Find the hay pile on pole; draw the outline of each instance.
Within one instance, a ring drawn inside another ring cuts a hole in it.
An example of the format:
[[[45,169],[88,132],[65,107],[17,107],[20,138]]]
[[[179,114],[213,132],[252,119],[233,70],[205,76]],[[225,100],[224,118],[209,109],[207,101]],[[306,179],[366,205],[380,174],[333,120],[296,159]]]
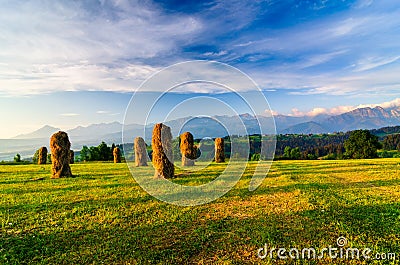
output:
[[[121,163],[121,152],[119,148],[117,147],[116,146],[113,150],[114,163]]]
[[[69,151],[71,145],[67,133],[62,131],[53,134],[50,139],[51,158],[52,162],[52,178],[56,178],[71,177],[72,175],[69,163],[70,161]]]
[[[69,152],[70,164],[74,164],[74,151],[73,150],[69,150]]]
[[[46,164],[47,162],[47,155],[48,151],[46,147],[41,147],[40,149],[39,147],[38,154],[38,163],[39,165]]]
[[[193,136],[190,132],[186,132],[180,135],[180,149],[182,156],[182,166],[194,166],[195,162],[194,159],[196,158],[197,148],[194,144],[194,141]]]
[[[134,139],[134,143],[135,161],[135,165],[138,167],[143,166],[147,166],[147,154],[146,145],[144,139],[141,137],[137,137]]]
[[[172,149],[172,136],[170,127],[167,126],[161,123],[159,123],[154,126],[152,136],[152,151],[153,149],[152,157],[153,167],[155,168],[155,172],[154,177],[157,178],[174,178],[174,169]]]
[[[220,163],[225,162],[224,145],[224,139],[222,138],[216,138],[215,141],[215,161],[216,163]]]

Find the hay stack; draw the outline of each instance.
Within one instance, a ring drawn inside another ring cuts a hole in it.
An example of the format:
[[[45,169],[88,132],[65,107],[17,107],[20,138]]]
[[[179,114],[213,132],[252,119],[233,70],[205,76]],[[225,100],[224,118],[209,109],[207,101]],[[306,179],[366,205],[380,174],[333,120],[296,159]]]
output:
[[[73,150],[69,150],[69,154],[70,164],[74,164],[74,151]]]
[[[225,162],[224,145],[224,139],[222,138],[216,138],[215,141],[215,161],[216,163],[220,163]]]
[[[71,170],[69,164],[70,160],[69,151],[71,145],[67,133],[60,131],[53,134],[50,139],[51,158],[52,162],[52,178],[72,177]]]
[[[39,147],[38,154],[38,163],[39,165],[46,164],[47,162],[47,155],[48,151],[46,147],[41,147],[40,149]]]
[[[114,163],[121,163],[121,152],[119,148],[117,147],[116,146],[113,150]]]
[[[146,145],[144,139],[141,137],[137,137],[134,139],[134,143],[135,161],[135,165],[138,167],[143,166],[147,166],[147,154]]]
[[[180,149],[182,156],[182,166],[194,166],[194,159],[196,158],[197,148],[194,144],[194,141],[193,136],[190,132],[186,132],[180,135]]]
[[[170,178],[174,177],[174,168],[172,150],[172,136],[170,127],[167,126],[160,123],[154,126],[152,137],[152,148],[153,152],[152,155],[152,159],[153,165],[155,169],[155,178]]]

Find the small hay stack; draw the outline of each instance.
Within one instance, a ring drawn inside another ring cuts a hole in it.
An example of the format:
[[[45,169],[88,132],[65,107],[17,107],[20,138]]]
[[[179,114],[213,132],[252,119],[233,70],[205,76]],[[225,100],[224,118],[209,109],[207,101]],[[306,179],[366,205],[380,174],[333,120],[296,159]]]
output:
[[[215,161],[216,163],[220,163],[225,162],[224,145],[224,139],[222,138],[216,138],[215,141]]]
[[[71,145],[67,133],[62,131],[53,134],[50,139],[51,158],[52,162],[52,178],[57,178],[72,177],[72,174],[69,163],[70,161],[69,151]]]
[[[70,164],[74,164],[74,151],[72,150],[69,151]]]
[[[116,146],[113,150],[114,163],[121,163],[121,152],[119,148],[117,147]]]
[[[182,166],[194,166],[195,162],[194,160],[196,157],[197,149],[194,143],[193,135],[189,132],[184,132],[180,137],[180,149],[182,156]]]
[[[154,126],[152,136],[152,151],[153,149],[152,157],[153,167],[155,168],[155,172],[154,177],[157,178],[174,178],[174,169],[172,149],[172,136],[170,127],[167,126],[161,123],[159,123]]]
[[[141,137],[137,137],[134,139],[134,143],[135,161],[135,165],[138,167],[143,166],[147,166],[147,159],[148,161],[147,154],[146,145],[144,139]]]
[[[46,147],[41,147],[40,149],[39,147],[38,154],[38,163],[39,165],[46,164],[47,162],[47,155],[48,151]]]

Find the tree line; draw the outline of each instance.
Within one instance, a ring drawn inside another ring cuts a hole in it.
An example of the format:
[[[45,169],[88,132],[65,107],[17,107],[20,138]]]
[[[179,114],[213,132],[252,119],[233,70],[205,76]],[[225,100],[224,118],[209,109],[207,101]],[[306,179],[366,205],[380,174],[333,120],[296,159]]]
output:
[[[357,130],[344,133],[324,134],[320,134],[316,135],[312,134],[305,135],[299,134],[279,134],[276,138],[275,160],[288,159],[335,159],[358,158],[373,158],[378,157],[377,150],[382,148],[384,152],[382,157],[390,157],[388,151],[396,150],[400,152],[400,126],[370,130]],[[113,161],[113,149],[118,146],[127,159],[133,159],[133,143],[123,145],[119,144],[113,144],[109,146],[103,141],[97,146],[83,146],[81,150],[77,152],[76,161]],[[261,135],[256,134],[248,136],[250,148],[248,160],[259,160],[261,148]],[[208,160],[213,158],[214,154],[213,143],[209,142],[203,142],[201,149],[197,150],[196,159],[203,160]],[[230,158],[231,137],[240,139],[242,136],[224,136],[225,157]],[[178,137],[174,139],[172,144],[174,157],[179,158],[181,155],[179,149],[180,142]],[[147,152],[151,160],[152,154],[151,147],[147,145]],[[37,164],[38,154],[37,150],[32,159]],[[21,157],[17,154],[14,159],[15,162],[21,162]],[[201,139],[195,139],[194,142],[200,146]],[[47,161],[51,162],[51,154],[48,154]],[[392,133],[394,134],[384,135],[386,133]],[[243,140],[248,137],[242,137]],[[127,150],[124,152],[124,146]],[[247,142],[243,141],[244,145]]]
[[[119,147],[122,151],[122,145],[116,145],[113,143],[110,147],[103,141],[97,146],[83,146],[79,153],[79,155],[78,159],[81,161],[112,161],[114,158],[113,151],[115,147]]]
[[[377,149],[392,150],[400,150],[400,134],[388,135],[381,140],[369,130],[357,130],[344,133],[324,134],[315,135],[311,134],[307,135],[290,134],[277,136],[275,155],[275,160],[288,159],[325,159],[374,158],[378,157]],[[112,151],[116,144],[109,147],[103,141],[99,146],[83,147],[79,156],[80,161],[108,161],[112,160]],[[262,139],[261,135],[251,135],[248,137],[250,146],[248,160],[259,160],[261,151]],[[202,147],[200,143],[201,139],[194,139],[195,143],[200,145],[202,151],[198,148],[196,157],[201,160],[204,159],[208,160],[212,159],[214,150],[212,144],[208,142],[203,143]],[[242,138],[239,136],[224,137],[225,157],[230,158],[231,137],[238,138]],[[180,143],[179,138],[174,139],[172,144],[174,157],[179,158],[180,154],[179,147]],[[133,156],[133,144],[125,145],[127,158],[131,159]],[[148,153],[151,160],[152,155],[151,148],[147,145]],[[118,145],[119,149],[123,150],[124,146]],[[245,140],[242,145],[246,145]]]

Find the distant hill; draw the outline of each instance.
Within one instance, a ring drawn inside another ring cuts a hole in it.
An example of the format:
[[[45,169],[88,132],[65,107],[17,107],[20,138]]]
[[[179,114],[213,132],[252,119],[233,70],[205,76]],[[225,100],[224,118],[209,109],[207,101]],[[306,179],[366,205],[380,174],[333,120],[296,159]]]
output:
[[[312,121],[309,122],[301,123],[290,127],[282,131],[283,134],[313,134],[328,133],[329,131],[328,129],[324,127],[320,124],[316,122]]]
[[[375,129],[383,127],[400,125],[400,107],[385,109],[379,106],[374,108],[366,107],[368,108],[359,108],[352,111],[341,114],[340,115],[330,116],[324,119],[320,119],[319,121],[306,122],[290,126],[278,132],[285,133],[310,134],[323,133],[344,132],[359,129]]]
[[[384,127],[400,125],[400,107],[396,107],[385,109],[381,107],[369,108],[360,108],[343,114],[332,116],[327,115],[294,117],[292,116],[278,115],[274,116],[276,127],[276,132],[282,134],[314,134],[340,132],[344,132],[357,129],[376,129]],[[187,117],[169,121],[165,123],[172,128],[172,133],[174,138],[184,131],[188,131],[192,132],[195,138],[212,137],[221,137],[231,134],[243,134],[243,122],[249,135],[260,133],[260,123],[264,133],[270,134],[274,132],[274,126],[271,122],[270,118],[263,116],[253,116],[249,114],[240,114],[241,121],[237,117],[225,116],[216,116],[209,118],[199,118]],[[77,150],[81,149],[83,145],[98,145],[102,140],[109,144],[114,143],[122,143],[122,128],[124,128],[124,133],[127,142],[133,142],[134,137],[143,135],[144,130],[143,125],[133,124],[123,126],[121,123],[117,122],[94,124],[87,126],[81,126],[68,130],[73,149]],[[50,136],[61,129],[47,125],[31,133],[19,135],[10,140],[2,140],[0,143],[0,160],[10,158],[18,152],[28,155],[36,150],[39,146],[48,145]],[[145,138],[149,143],[154,124],[150,124],[146,127],[145,134]],[[387,131],[396,130],[391,127],[376,132],[379,136],[383,137]],[[38,139],[34,141],[26,141],[30,139]],[[225,129],[229,127],[229,133]]]
[[[111,122],[113,123],[108,123],[92,124],[88,126],[84,127],[85,126],[79,126],[73,129],[67,130],[67,132],[70,136],[81,137],[79,138],[86,137],[90,137],[94,138],[103,136],[107,134],[118,132],[122,132],[122,124],[118,122]]]
[[[33,139],[48,138],[54,133],[60,130],[61,129],[57,128],[47,125],[46,125],[41,128],[33,132],[26,134],[22,134],[15,137],[12,139]]]
[[[330,132],[339,131],[348,131],[358,129],[374,129],[383,127],[388,126],[393,126],[400,125],[400,107],[395,108],[385,109],[379,106],[374,108],[366,107],[368,108],[359,108],[349,112],[339,115],[330,117],[321,123],[324,127],[329,128]]]
[[[281,115],[274,116],[277,132],[287,134],[308,134],[331,133],[340,131],[344,132],[357,129],[375,129],[390,126],[400,125],[400,107],[385,109],[381,107],[369,108],[361,108],[335,116],[321,115],[313,117],[307,116],[297,117]],[[228,134],[227,128],[230,134],[243,134],[243,122],[248,134],[256,134],[260,133],[260,123],[264,133],[274,133],[274,127],[269,118],[262,116],[255,116],[248,114],[240,114],[240,120],[234,116],[216,116],[209,118],[199,118],[187,117],[164,122],[172,128],[172,132],[175,137],[184,131],[191,131],[196,138],[211,137],[220,137]],[[126,125],[124,126],[118,122],[107,123],[93,124],[85,127],[81,126],[68,130],[67,131],[71,138],[81,141],[86,141],[91,142],[104,140],[108,141],[121,142],[122,127],[127,135],[132,135],[132,142],[134,136],[143,134],[143,126],[136,124]],[[13,139],[49,138],[52,134],[60,129],[47,125],[31,133],[17,136]],[[146,126],[146,138],[150,138],[153,124]]]

